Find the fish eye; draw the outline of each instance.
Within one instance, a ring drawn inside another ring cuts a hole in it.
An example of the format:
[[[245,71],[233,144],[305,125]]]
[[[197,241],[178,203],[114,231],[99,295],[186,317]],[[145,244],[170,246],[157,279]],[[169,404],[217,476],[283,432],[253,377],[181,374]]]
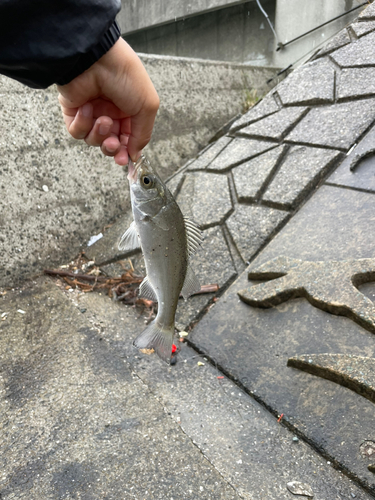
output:
[[[153,179],[149,176],[145,175],[142,179],[142,183],[143,183],[145,187],[151,187],[153,183],[152,180]]]

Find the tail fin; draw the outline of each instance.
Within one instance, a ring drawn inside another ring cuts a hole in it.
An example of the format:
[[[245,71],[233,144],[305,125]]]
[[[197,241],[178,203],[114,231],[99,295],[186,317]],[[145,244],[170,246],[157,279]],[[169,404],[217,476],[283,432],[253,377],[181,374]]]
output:
[[[171,329],[162,328],[154,321],[134,340],[134,346],[140,349],[149,349],[153,348],[161,359],[169,364],[171,357],[173,340],[174,330],[173,326]]]

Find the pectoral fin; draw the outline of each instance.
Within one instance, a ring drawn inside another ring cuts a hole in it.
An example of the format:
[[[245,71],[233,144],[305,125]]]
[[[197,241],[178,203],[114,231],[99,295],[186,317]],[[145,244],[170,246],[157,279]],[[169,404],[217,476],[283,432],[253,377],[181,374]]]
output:
[[[189,265],[188,266],[187,271],[184,283],[182,288],[181,293],[184,299],[187,300],[188,297],[194,293],[199,292],[201,288],[200,284],[195,274]]]
[[[140,285],[139,290],[139,296],[142,297],[146,298],[153,301],[157,302],[157,296],[150,282],[149,281],[147,276],[146,276]]]
[[[136,226],[134,220],[126,231],[122,236],[118,245],[118,249],[121,251],[127,251],[134,250],[140,248],[140,244],[139,239],[137,232]]]

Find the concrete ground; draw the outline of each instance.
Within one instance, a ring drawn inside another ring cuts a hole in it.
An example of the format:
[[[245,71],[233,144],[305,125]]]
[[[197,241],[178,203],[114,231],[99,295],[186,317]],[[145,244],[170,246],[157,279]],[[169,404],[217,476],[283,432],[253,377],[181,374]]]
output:
[[[187,498],[218,499],[289,499],[294,497],[287,484],[297,480],[311,488],[316,499],[367,499],[371,496],[338,470],[305,442],[287,429],[277,418],[197,352],[183,342],[177,365],[169,367],[157,358],[139,353],[131,343],[144,325],[144,318],[133,308],[111,300],[105,295],[69,290],[50,278],[41,277],[22,289],[8,291],[1,299],[0,347],[1,379],[0,499],[183,499]]]

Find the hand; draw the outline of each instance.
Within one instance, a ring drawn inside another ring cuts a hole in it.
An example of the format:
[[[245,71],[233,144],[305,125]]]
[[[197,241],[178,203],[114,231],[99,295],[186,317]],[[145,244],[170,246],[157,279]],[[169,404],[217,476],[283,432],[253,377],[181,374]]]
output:
[[[121,37],[108,52],[88,69],[68,84],[62,86],[58,86],[59,98],[65,123],[70,134],[77,139],[84,139],[89,146],[100,146],[103,153],[108,156],[113,156],[116,163],[120,165],[127,165],[129,157],[134,161],[140,156],[140,152],[150,141],[155,118],[159,105],[159,99],[155,89],[143,65],[138,57],[128,44]]]

